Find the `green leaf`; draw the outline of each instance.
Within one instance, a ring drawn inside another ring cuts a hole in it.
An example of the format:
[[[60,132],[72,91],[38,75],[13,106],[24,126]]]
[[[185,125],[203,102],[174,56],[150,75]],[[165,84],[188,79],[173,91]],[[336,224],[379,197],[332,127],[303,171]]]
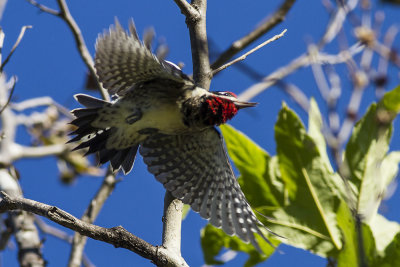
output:
[[[308,128],[308,134],[314,141],[316,145],[320,155],[327,168],[333,173],[333,169],[330,163],[330,161],[327,153],[326,146],[325,138],[323,134],[323,123],[320,111],[316,102],[314,98],[311,98],[310,102]]]
[[[394,239],[396,234],[400,232],[400,225],[399,223],[387,220],[386,218],[379,214],[376,214],[369,223],[369,225],[375,238],[376,246],[378,253],[380,253],[384,251],[387,247],[393,240]]]
[[[359,237],[356,224],[349,208],[345,201],[342,201],[338,210],[337,217],[338,225],[342,231],[343,237],[343,246],[339,253],[337,260],[337,267],[360,266],[369,266],[376,261],[377,255],[374,237],[371,230],[368,225],[362,224],[358,227],[361,227],[361,238]],[[359,241],[363,241],[361,247]]]
[[[387,247],[385,250],[384,255],[377,260],[374,265],[371,265],[371,267],[389,267],[400,266],[400,233],[399,231],[395,237],[394,237],[392,241]]]
[[[391,121],[382,122],[379,118],[382,109],[377,108],[377,104],[372,104],[364,116],[355,126],[351,137],[346,147],[344,161],[344,165],[349,171],[344,175],[350,178],[349,180],[354,190],[356,202],[355,207],[358,213],[363,215],[367,222],[376,214],[387,185],[393,180],[397,173],[397,168],[400,159],[398,152],[387,155],[390,140],[392,132]],[[384,100],[387,98],[385,94]]]
[[[394,89],[393,90],[386,93],[385,94],[380,102],[380,105],[384,107],[386,110],[398,113],[400,112],[400,86],[399,86]]]
[[[287,191],[287,206],[274,212],[273,216],[276,220],[277,227],[273,226],[272,230],[288,238],[287,243],[299,247],[310,250],[315,253],[324,256],[330,255],[337,252],[342,246],[341,239],[341,235],[336,222],[336,211],[340,202],[339,193],[334,181],[338,176],[332,173],[330,168],[326,166],[327,162],[321,156],[317,146],[313,140],[306,132],[300,120],[293,111],[284,106],[279,113],[278,120],[275,126],[275,137],[277,144],[277,153],[281,175]]]
[[[248,267],[253,266],[259,263],[264,261],[273,253],[275,249],[262,238],[256,234],[256,239],[262,249],[264,254],[259,253],[254,247],[250,244],[245,243],[235,236],[230,236],[226,234],[220,229],[216,228],[209,224],[204,228],[202,229],[201,236],[201,243],[203,250],[205,262],[206,264],[210,264],[219,265],[224,263],[224,262],[215,258],[220,252],[224,247],[230,249],[234,251],[239,251],[247,253],[249,257],[244,266]],[[269,240],[276,246],[279,245],[279,241],[272,239]]]
[[[343,235],[343,246],[337,258],[337,267],[359,266],[359,261],[358,263],[359,258],[357,252],[358,248],[357,241],[357,237],[354,219],[347,205],[342,201],[337,213],[337,220],[338,224],[342,231]]]

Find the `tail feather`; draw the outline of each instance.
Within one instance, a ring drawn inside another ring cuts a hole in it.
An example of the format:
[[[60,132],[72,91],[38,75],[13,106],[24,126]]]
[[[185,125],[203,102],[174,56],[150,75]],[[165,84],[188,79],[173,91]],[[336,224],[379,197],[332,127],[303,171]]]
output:
[[[103,164],[110,160],[112,169],[115,171],[121,168],[125,174],[130,172],[133,166],[137,150],[139,145],[135,145],[119,149],[110,147],[109,140],[116,134],[118,134],[118,128],[116,127],[99,127],[99,125],[93,126],[94,122],[98,119],[100,111],[105,108],[109,108],[111,103],[83,94],[75,95],[75,99],[86,108],[79,108],[72,111],[72,114],[76,117],[70,124],[77,126],[78,128],[69,135],[75,135],[68,143],[80,141],[82,142],[76,147],[73,150],[88,148],[85,156],[94,153],[98,153],[99,159],[99,163]]]
[[[88,108],[100,108],[106,105],[109,105],[109,103],[105,101],[88,95],[82,94],[76,94],[74,97],[79,103]]]

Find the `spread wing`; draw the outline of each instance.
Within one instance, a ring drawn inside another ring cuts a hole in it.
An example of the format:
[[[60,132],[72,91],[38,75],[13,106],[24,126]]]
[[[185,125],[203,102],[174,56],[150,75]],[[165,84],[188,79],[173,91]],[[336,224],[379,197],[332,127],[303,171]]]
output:
[[[175,197],[182,200],[185,204],[189,204],[194,211],[199,212],[202,217],[209,220],[211,224],[222,229],[229,235],[236,235],[246,242],[250,242],[259,249],[253,233],[258,233],[269,242],[260,229],[263,225],[256,217],[248,203],[235,177],[227,157],[221,136],[213,127],[201,132],[190,135],[169,136],[163,135],[158,135],[145,141],[141,146],[139,151],[148,167],[148,169],[164,186]]]
[[[95,66],[97,74],[104,86],[112,94],[117,93],[120,95],[137,83],[148,81],[155,79],[164,79],[183,84],[191,81],[177,66],[164,60],[165,53],[161,52],[158,57],[151,52],[152,35],[148,35],[143,44],[139,39],[134,24],[132,20],[129,25],[129,32],[126,32],[116,20],[115,27],[111,26],[109,30],[98,37],[96,45]]]

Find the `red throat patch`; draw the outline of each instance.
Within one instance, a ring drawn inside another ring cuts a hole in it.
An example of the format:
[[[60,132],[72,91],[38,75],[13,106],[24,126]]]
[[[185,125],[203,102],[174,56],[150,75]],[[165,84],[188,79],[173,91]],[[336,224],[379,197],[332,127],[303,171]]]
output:
[[[204,111],[206,120],[204,121],[210,125],[219,125],[225,123],[230,119],[235,116],[238,110],[233,102],[227,99],[221,98],[215,96],[211,96],[206,99],[205,104],[205,109]]]

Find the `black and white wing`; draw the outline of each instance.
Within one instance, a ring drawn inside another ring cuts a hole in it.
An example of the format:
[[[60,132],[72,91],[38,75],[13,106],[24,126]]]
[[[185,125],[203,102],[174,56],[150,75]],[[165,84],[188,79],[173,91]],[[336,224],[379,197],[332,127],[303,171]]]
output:
[[[260,250],[253,233],[258,233],[269,242],[260,229],[260,227],[266,228],[256,217],[245,197],[234,175],[226,154],[222,138],[215,128],[210,128],[201,132],[188,135],[180,135],[174,136],[158,135],[147,139],[141,146],[139,151],[148,167],[148,169],[164,186],[175,197],[182,200],[184,204],[189,204],[194,211],[199,212],[202,217],[209,220],[211,224],[224,230],[226,234],[239,236],[243,241],[251,243]]]
[[[125,31],[121,26],[117,20],[115,26],[111,26],[108,32],[106,31],[98,37],[96,45],[95,68],[98,76],[104,87],[112,94],[117,93],[120,95],[137,83],[148,81],[155,79],[164,79],[183,84],[191,81],[177,66],[164,60],[165,53],[160,53],[158,57],[151,52],[151,44],[153,35],[145,36],[144,42],[141,42],[137,34],[133,20],[129,25],[129,32]]]

